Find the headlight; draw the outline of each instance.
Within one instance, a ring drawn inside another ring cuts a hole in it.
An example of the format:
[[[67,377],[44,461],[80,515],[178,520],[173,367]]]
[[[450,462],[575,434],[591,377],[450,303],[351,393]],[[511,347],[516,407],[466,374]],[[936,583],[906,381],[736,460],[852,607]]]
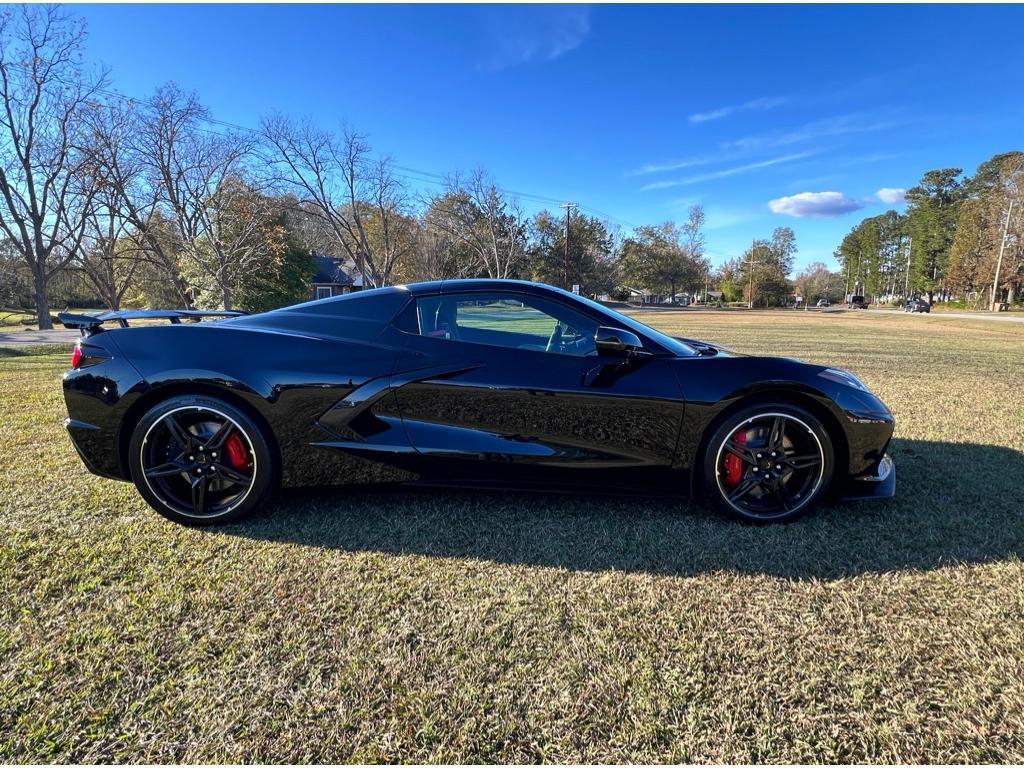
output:
[[[870,391],[864,383],[851,372],[843,369],[837,369],[829,368],[820,372],[819,375],[831,381],[858,389],[866,392]]]

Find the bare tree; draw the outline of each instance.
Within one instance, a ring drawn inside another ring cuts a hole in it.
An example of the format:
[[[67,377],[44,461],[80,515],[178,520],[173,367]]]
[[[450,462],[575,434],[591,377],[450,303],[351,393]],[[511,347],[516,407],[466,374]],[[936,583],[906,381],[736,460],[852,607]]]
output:
[[[251,236],[261,223],[256,215],[242,222],[232,217],[232,225],[245,231],[228,233],[228,209],[234,207],[236,212],[246,207],[238,202],[238,196],[248,194],[248,187],[239,181],[244,172],[244,162],[252,149],[252,139],[237,133],[217,133],[206,127],[209,116],[194,94],[183,93],[175,84],[160,87],[144,113],[138,144],[142,166],[149,179],[149,186],[158,191],[158,206],[166,210],[166,216],[173,226],[184,258],[197,276],[213,282],[219,290],[221,302],[225,309],[231,309],[232,268],[240,268],[252,253]]]
[[[282,250],[282,228],[276,223],[277,211],[272,201],[241,176],[229,176],[220,180],[199,213],[202,231],[195,239],[187,242],[186,248],[193,270],[197,272],[201,284],[212,287],[225,309],[233,309],[235,286],[243,282],[247,272],[277,268],[277,262]]]
[[[365,192],[371,196],[369,200],[352,202],[346,211],[355,223],[362,240],[357,246],[366,248],[367,264],[371,264],[374,274],[373,285],[384,285],[392,283],[402,264],[410,258],[417,248],[419,223],[412,209],[406,189],[391,172],[389,161],[385,159],[368,164]],[[352,209],[359,212],[355,215],[351,214]]]
[[[410,281],[447,279],[473,276],[476,262],[462,242],[450,234],[446,229],[435,226],[433,222],[432,211],[428,208],[418,229],[416,246],[402,263],[404,279]]]
[[[492,278],[508,278],[516,275],[524,263],[528,222],[517,203],[508,199],[484,169],[478,168],[466,177],[455,174],[447,180],[445,193],[431,201],[432,225],[445,231],[457,241],[466,245],[478,260],[481,272]]]
[[[0,10],[0,232],[14,243],[32,274],[39,328],[51,329],[47,285],[74,257],[84,237],[85,223],[95,190],[78,182],[91,160],[82,143],[85,113],[96,107],[96,97],[106,81],[102,74],[88,76],[82,69],[80,54],[85,34],[84,25],[52,6],[23,6]]]
[[[147,262],[154,269],[147,269],[148,274],[163,274],[184,307],[191,307],[192,293],[181,272],[177,256],[180,250],[179,239],[160,207],[165,197],[160,174],[153,171],[155,163],[147,162],[146,149],[152,146],[147,131],[155,122],[139,103],[113,101],[90,115],[89,138],[96,173],[102,183],[102,200],[109,216],[118,217],[127,225],[125,233],[134,243],[133,259],[138,262]]]
[[[141,261],[142,250],[132,235],[129,222],[121,213],[119,194],[113,186],[100,184],[94,203],[86,217],[86,236],[73,262],[79,269],[107,307],[112,310],[119,309],[123,298],[131,286]]]
[[[263,120],[262,131],[269,152],[268,165],[271,169],[271,179],[277,186],[293,192],[306,203],[306,210],[318,217],[333,236],[333,243],[354,262],[364,285],[385,285],[390,283],[398,263],[410,251],[411,239],[405,236],[406,227],[399,225],[408,214],[409,195],[392,170],[389,160],[372,160],[370,147],[365,136],[347,129],[338,135],[318,128],[308,121],[297,122],[278,116]]]

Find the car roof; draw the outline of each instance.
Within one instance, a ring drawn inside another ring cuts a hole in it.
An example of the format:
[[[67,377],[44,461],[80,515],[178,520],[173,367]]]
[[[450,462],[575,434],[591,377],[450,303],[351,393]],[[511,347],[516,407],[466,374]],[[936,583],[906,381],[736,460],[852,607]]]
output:
[[[404,295],[421,296],[449,293],[506,290],[513,290],[534,295],[571,295],[561,289],[550,285],[523,280],[471,278],[420,282],[354,291],[336,296],[313,300],[271,311],[284,312],[323,311],[323,307],[331,307],[336,311],[341,311],[343,307],[359,305],[361,312],[365,312],[366,300],[375,301]]]
[[[404,287],[415,296],[443,293],[506,290],[514,290],[527,293],[540,294],[561,293],[560,289],[546,284],[523,280],[482,278],[471,278],[467,279],[448,279],[440,281],[433,281],[407,284]]]

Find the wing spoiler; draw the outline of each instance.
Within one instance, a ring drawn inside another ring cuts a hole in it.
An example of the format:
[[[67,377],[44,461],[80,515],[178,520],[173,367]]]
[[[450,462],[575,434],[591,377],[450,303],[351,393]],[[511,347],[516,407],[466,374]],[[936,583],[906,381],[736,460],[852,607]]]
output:
[[[58,321],[67,328],[80,330],[84,337],[101,331],[104,323],[116,321],[123,328],[129,327],[129,320],[156,319],[167,319],[173,324],[179,324],[183,319],[196,320],[206,317],[234,317],[244,315],[245,312],[220,310],[185,310],[153,309],[155,310],[135,310],[109,311],[94,315],[63,312],[57,315]]]

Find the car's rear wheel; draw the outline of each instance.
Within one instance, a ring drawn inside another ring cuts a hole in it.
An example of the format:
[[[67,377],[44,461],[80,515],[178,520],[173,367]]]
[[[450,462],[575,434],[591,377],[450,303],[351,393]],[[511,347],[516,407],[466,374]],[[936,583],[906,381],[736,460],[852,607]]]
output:
[[[827,491],[833,471],[834,453],[828,433],[817,418],[802,408],[787,404],[762,404],[733,414],[717,427],[707,444],[703,461],[705,487],[718,507],[733,517],[749,522],[788,522],[808,512]]]
[[[233,405],[212,397],[184,395],[171,398],[156,405],[143,416],[134,429],[129,446],[129,465],[132,478],[140,493],[157,512],[173,521],[189,525],[210,525],[238,520],[251,513],[270,496],[276,476],[273,455],[268,437],[254,419]]]

